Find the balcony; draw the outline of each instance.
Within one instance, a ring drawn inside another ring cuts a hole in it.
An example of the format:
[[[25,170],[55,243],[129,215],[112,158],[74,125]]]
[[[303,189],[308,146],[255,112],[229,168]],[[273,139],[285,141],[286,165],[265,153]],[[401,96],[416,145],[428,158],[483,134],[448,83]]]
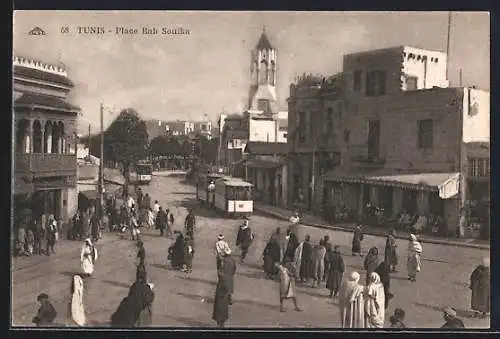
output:
[[[50,174],[62,172],[67,173],[72,173],[76,174],[77,163],[76,159],[76,155],[72,154],[15,154],[15,163],[14,172],[19,173],[23,172],[44,173],[50,173]]]
[[[361,164],[359,165],[381,166],[385,164],[385,159],[380,156],[376,157],[369,154],[367,145],[355,146],[357,145],[351,145],[349,150],[351,162],[355,162]]]

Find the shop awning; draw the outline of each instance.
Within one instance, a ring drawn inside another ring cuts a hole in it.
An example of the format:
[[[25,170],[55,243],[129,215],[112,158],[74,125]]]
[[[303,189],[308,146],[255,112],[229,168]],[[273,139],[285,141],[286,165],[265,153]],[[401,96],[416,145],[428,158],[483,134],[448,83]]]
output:
[[[78,193],[80,194],[86,198],[86,199],[91,200],[97,200],[99,197],[99,192],[96,190],[85,190],[87,191],[82,191]]]
[[[424,173],[406,174],[384,175],[361,175],[355,176],[343,175],[339,175],[339,173],[331,172],[325,176],[325,181],[331,181],[349,183],[356,183],[369,184],[381,186],[397,187],[401,188],[426,190],[439,192],[442,198],[448,198],[457,194],[458,193],[459,177],[459,173]]]
[[[250,168],[270,169],[281,167],[284,163],[277,161],[263,160],[257,159],[253,159],[246,162],[246,166]]]

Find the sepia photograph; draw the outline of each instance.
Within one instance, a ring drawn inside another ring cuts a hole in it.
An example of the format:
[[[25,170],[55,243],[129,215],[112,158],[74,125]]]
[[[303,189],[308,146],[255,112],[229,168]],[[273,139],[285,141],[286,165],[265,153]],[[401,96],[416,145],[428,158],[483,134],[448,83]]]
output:
[[[11,289],[11,329],[146,329],[239,330],[260,329],[376,329],[455,331],[490,328],[491,295],[490,254],[490,18],[489,12],[453,12],[161,11],[16,10],[13,14],[12,76]]]

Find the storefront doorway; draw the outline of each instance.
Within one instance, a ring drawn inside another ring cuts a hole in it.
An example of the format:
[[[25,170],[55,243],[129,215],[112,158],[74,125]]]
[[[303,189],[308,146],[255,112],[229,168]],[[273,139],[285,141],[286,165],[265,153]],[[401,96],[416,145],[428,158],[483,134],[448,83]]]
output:
[[[414,215],[417,211],[417,200],[418,192],[415,190],[410,190],[404,189],[403,192],[402,206],[404,211],[405,211],[411,215]]]
[[[379,187],[379,204],[384,210],[384,215],[389,217],[392,213],[393,209],[393,191],[392,187],[387,187],[381,186],[383,187]]]

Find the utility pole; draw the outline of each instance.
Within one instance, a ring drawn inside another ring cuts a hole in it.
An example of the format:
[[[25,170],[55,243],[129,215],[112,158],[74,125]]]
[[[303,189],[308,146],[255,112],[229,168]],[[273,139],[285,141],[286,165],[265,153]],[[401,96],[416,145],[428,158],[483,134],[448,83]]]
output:
[[[461,68],[459,71],[459,87],[462,87],[463,85],[462,70]]]
[[[315,182],[316,160],[316,145],[317,127],[316,122],[317,121],[313,120],[310,122],[314,123],[313,129],[312,142],[312,158],[311,173],[312,171],[311,180],[311,184],[310,182],[311,190],[310,206],[312,210],[313,205],[314,207],[315,201],[314,203],[315,197]]]
[[[446,59],[446,76],[448,80],[449,78],[449,72],[448,74],[449,66],[449,59],[450,41],[451,24],[452,16],[452,11],[449,11],[448,16],[447,38],[446,53],[447,54]]]
[[[104,191],[104,141],[103,120],[103,116],[104,106],[101,102],[100,107],[100,151],[99,174],[99,211],[101,220],[102,222],[103,216]]]
[[[91,125],[89,124],[88,128],[88,132],[87,147],[89,151],[89,156],[90,154],[90,146],[91,130]]]

